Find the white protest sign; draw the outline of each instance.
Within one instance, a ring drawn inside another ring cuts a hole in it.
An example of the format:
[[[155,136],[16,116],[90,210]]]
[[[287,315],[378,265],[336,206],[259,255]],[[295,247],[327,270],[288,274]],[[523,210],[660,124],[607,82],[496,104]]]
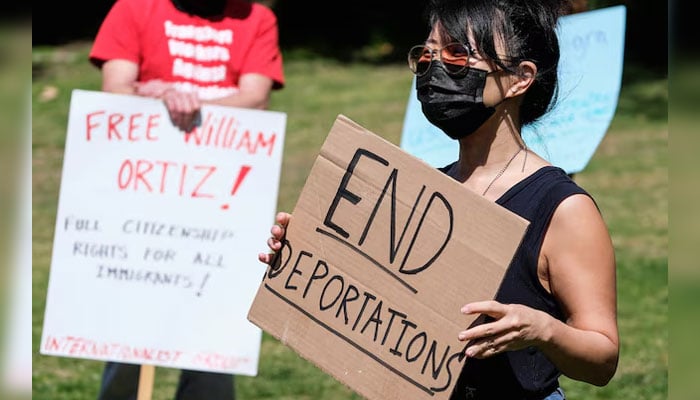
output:
[[[523,127],[522,136],[529,147],[552,164],[560,167],[570,174],[582,171],[589,162],[606,133],[616,109],[621,84],[623,63],[626,7],[621,5],[561,17],[558,32],[560,46],[559,79],[559,104],[537,124]],[[415,82],[414,78],[405,116],[400,147],[436,167],[442,167],[458,158],[458,143],[448,137],[424,117],[415,93]]]
[[[256,375],[262,331],[245,318],[264,271],[256,258],[264,248],[276,210],[286,119],[285,113],[204,105],[201,124],[188,134],[173,127],[162,101],[140,97],[74,90],[71,101],[41,348],[42,354],[218,372]]]

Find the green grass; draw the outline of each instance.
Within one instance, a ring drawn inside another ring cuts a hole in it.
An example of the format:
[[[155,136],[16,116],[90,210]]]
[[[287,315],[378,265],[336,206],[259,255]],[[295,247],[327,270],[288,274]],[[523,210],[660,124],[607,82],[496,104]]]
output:
[[[596,198],[610,228],[618,262],[618,293],[621,357],[617,374],[607,387],[600,388],[565,379],[563,385],[570,399],[666,399],[668,385],[668,315],[668,256],[667,145],[668,141],[666,80],[645,78],[623,86],[617,114],[609,131],[586,170],[576,175],[576,180]],[[94,399],[99,386],[103,362],[40,355],[38,351],[42,327],[70,94],[72,89],[99,90],[99,72],[86,62],[89,43],[78,43],[58,48],[34,48],[32,94],[33,122],[33,398],[55,400]],[[289,60],[285,64],[287,87],[273,95],[271,109],[288,114],[278,209],[292,210],[317,154],[336,116],[342,113],[398,146],[412,77],[405,65],[372,66],[355,64],[348,65],[322,59]],[[274,399],[356,399],[360,397],[270,336],[264,333],[258,377],[236,377],[238,397],[247,400]],[[173,398],[178,370],[157,368],[153,400],[163,400]]]

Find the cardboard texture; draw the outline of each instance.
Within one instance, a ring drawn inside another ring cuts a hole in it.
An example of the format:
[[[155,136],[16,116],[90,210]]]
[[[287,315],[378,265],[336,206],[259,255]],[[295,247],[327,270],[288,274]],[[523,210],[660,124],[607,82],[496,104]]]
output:
[[[465,303],[493,298],[528,224],[526,220],[468,190],[446,175],[340,114],[336,120],[316,160],[292,214],[283,249],[279,252],[277,263],[267,271],[248,314],[249,320],[364,397],[371,400],[448,399],[464,362],[464,344],[457,339],[457,333],[473,323],[476,317],[462,315],[459,310]]]

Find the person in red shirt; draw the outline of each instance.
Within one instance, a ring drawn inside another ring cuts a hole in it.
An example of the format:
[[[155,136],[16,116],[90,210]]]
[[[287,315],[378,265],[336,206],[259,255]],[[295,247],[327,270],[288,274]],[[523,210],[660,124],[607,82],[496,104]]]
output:
[[[198,123],[201,106],[205,104],[258,109],[267,109],[272,91],[284,88],[282,56],[278,40],[278,27],[276,15],[266,6],[246,0],[117,0],[101,24],[89,54],[89,61],[101,70],[102,78],[102,90],[106,92],[145,96],[163,100],[173,123],[183,131],[189,131]],[[232,374],[182,370],[177,389],[175,400],[233,400],[235,396]],[[140,369],[139,365],[108,362],[105,366],[98,400],[136,399]]]
[[[102,70],[102,90],[113,93],[132,94],[163,99],[173,122],[183,130],[189,131],[197,121],[199,109],[203,103],[246,108],[267,109],[272,90],[283,89],[284,83],[281,51],[279,47],[277,18],[272,10],[259,3],[252,3],[244,0],[118,0],[106,16],[97,34],[89,55],[89,61]]]

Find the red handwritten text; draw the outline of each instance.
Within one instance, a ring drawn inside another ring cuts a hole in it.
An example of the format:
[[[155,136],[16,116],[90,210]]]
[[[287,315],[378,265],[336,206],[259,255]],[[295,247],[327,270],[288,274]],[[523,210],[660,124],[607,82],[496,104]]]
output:
[[[239,122],[235,117],[215,117],[209,112],[200,126],[184,136],[185,143],[200,146],[230,149],[237,151],[242,151],[252,155],[261,153],[268,156],[272,155],[277,136],[275,132],[268,133],[262,132],[254,133],[247,129],[240,131]]]
[[[131,346],[119,343],[114,343],[100,342],[85,338],[72,336],[68,336],[58,337],[48,336],[43,344],[43,349],[49,353],[62,354],[67,356],[118,360],[125,361],[155,362],[165,364],[170,364],[177,363],[184,352],[178,350]]]
[[[252,360],[246,357],[237,357],[228,355],[224,355],[216,353],[196,353],[192,361],[196,365],[200,365],[209,369],[222,370],[232,370],[237,368],[242,364],[249,364]]]
[[[212,352],[201,352],[191,353],[181,350],[136,346],[120,343],[98,341],[82,337],[69,335],[59,337],[48,335],[42,344],[43,352],[81,358],[110,360],[143,364],[152,364],[168,366],[201,366],[212,370],[231,371],[255,361],[249,357],[241,357],[228,354],[223,354]]]
[[[110,141],[113,140],[119,141],[124,140],[131,142],[135,142],[144,139],[148,141],[155,141],[159,139],[154,134],[154,129],[159,126],[160,114],[145,115],[141,113],[136,113],[127,115],[120,113],[108,113],[102,110],[87,114],[86,119],[86,140],[89,141],[93,140],[93,136],[98,136],[103,137]]]
[[[117,183],[120,190],[144,190],[150,193],[154,192],[161,193],[175,193],[181,196],[212,198],[213,194],[204,192],[205,186],[210,177],[216,172],[217,167],[209,165],[196,165],[192,166],[185,163],[179,163],[171,161],[153,161],[140,159],[136,160],[127,159],[121,164],[117,176]]]

